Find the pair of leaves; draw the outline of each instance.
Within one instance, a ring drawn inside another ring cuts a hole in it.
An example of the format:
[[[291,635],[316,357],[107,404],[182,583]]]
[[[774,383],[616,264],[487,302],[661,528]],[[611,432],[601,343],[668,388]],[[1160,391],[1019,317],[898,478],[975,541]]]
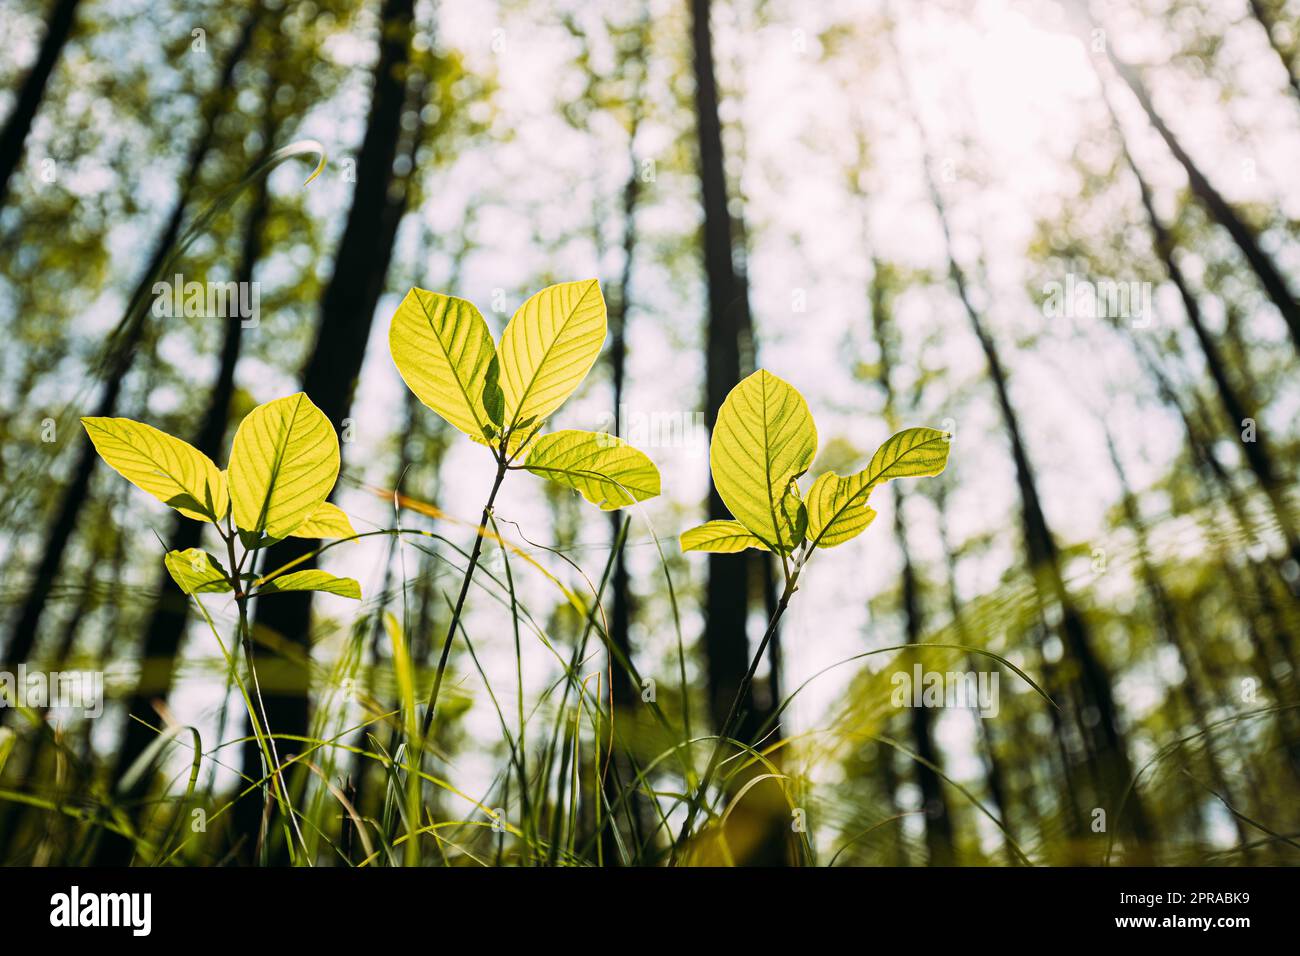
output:
[[[599,355],[607,332],[606,306],[597,281],[593,279],[552,285],[527,298],[505,327],[498,349],[482,314],[466,300],[413,287],[394,313],[389,332],[390,350],[401,377],[421,401],[455,427],[476,440],[498,443],[505,432],[518,434],[537,425],[559,408],[583,381]]]
[[[604,510],[613,510],[660,494],[658,469],[646,455],[612,435],[574,430],[533,438],[543,422],[579,387],[598,357],[607,333],[606,306],[596,279],[551,285],[529,297],[513,315],[496,345],[481,313],[469,301],[417,288],[410,289],[392,318],[389,331],[390,352],[400,375],[420,401],[465,434],[496,449],[505,458],[514,458],[528,447],[524,469],[573,489]]]
[[[123,418],[82,418],[83,424],[99,455],[125,479],[189,517],[219,525],[229,516],[247,547],[260,547],[286,537],[348,537],[355,534],[345,513],[326,500],[336,481],[341,462],[337,435],[326,417],[303,392],[257,406],[241,423],[235,435],[227,472],[220,471],[210,458],[191,445],[148,425]],[[185,593],[220,590],[212,576],[226,577],[219,561],[205,552],[170,552],[164,563]],[[286,576],[264,585],[263,590],[304,589],[285,585]]]
[[[879,447],[865,470],[846,477],[827,471],[815,480],[805,502],[796,481],[810,468],[817,449],[817,430],[806,402],[796,389],[766,370],[759,370],[732,389],[720,409],[710,445],[710,466],[716,489],[736,520],[714,520],[681,534],[682,551],[736,552],[751,548],[789,553],[807,541],[826,549],[846,542],[865,530],[877,514],[866,502],[873,487],[894,478],[938,475],[946,465],[951,435],[929,427],[902,430]]]
[[[164,558],[165,566],[176,583],[186,594],[231,592],[232,588],[226,569],[209,553],[196,547],[181,551],[170,551]],[[263,583],[258,593],[272,593],[292,591],[322,591],[360,600],[360,586],[354,579],[337,577],[319,569],[305,569],[283,574]]]

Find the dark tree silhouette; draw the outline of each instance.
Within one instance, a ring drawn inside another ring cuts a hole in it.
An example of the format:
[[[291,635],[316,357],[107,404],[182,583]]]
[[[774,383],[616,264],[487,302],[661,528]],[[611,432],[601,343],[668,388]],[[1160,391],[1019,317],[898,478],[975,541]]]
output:
[[[703,246],[708,302],[706,341],[706,413],[708,422],[715,422],[723,401],[742,376],[742,350],[751,326],[747,288],[733,261],[734,227],[729,208],[712,44],[709,0],[691,0],[692,34],[700,182],[704,214]],[[746,623],[749,605],[751,552],[736,554],[709,554],[705,606],[704,648],[707,662],[709,707],[714,727],[721,727],[750,663]],[[760,725],[751,688],[741,706],[745,713],[736,737],[749,740]],[[708,498],[708,517],[712,520],[729,518],[728,510],[713,486]]]
[[[64,47],[73,33],[75,16],[80,0],[55,0],[37,58],[19,90],[17,101],[0,134],[0,210],[5,206],[12,177],[22,160],[24,145],[51,77]]]
[[[954,861],[954,843],[952,821],[941,778],[935,768],[941,766],[942,759],[933,737],[931,711],[925,707],[912,707],[908,712],[912,747],[921,760],[915,762],[915,773],[925,812],[925,831],[928,862],[932,865],[952,865]],[[880,357],[877,365],[877,383],[884,397],[883,413],[890,435],[900,430],[900,418],[892,374],[897,361],[888,266],[873,257],[868,297],[871,307],[871,327]],[[904,518],[907,496],[902,482],[891,484],[894,499],[893,530],[901,555],[900,583],[905,639],[908,644],[920,643],[926,634],[920,579],[910,550]],[[920,654],[908,654],[905,658],[921,661]]]
[[[1256,228],[1244,220],[1219,192],[1188,152],[1157,110],[1139,71],[1115,55],[1108,40],[1103,40],[1103,46],[1107,60],[1138,102],[1149,121],[1184,170],[1193,193],[1215,222],[1228,232],[1269,297],[1281,314],[1288,328],[1295,348],[1300,352],[1300,304],[1270,257],[1262,250]],[[1101,29],[1086,0],[1074,0],[1075,6],[1086,18],[1086,24],[1094,29]],[[1104,89],[1105,81],[1099,74],[1099,81]]]
[[[1041,602],[1055,607],[1059,615],[1058,630],[1077,674],[1079,697],[1074,720],[1086,747],[1087,767],[1097,787],[1097,800],[1112,814],[1116,812],[1133,773],[1112,691],[1112,682],[1093,645],[1093,641],[1082,614],[1065,582],[1060,552],[1043,511],[1036,477],[1027,451],[1019,418],[1010,399],[1009,376],[983,315],[974,304],[966,272],[956,259],[946,204],[931,168],[932,157],[926,132],[917,113],[903,61],[895,45],[894,52],[909,109],[922,146],[921,164],[929,198],[940,227],[949,279],[983,353],[1014,464],[1021,509],[1022,531],[1029,565]],[[1140,800],[1130,795],[1120,820],[1124,832],[1136,839],[1138,852],[1152,832]]]
[[[1284,47],[1278,36],[1279,16],[1277,11],[1273,10],[1267,0],[1247,0],[1252,15],[1264,32],[1270,46],[1284,71],[1291,92],[1300,103],[1300,78],[1297,74],[1294,65],[1296,59],[1294,46],[1289,50]]]
[[[402,139],[402,114],[408,109],[418,118],[425,92],[419,80],[406,78],[411,58],[414,0],[385,0],[380,19],[380,51],[375,67],[370,115],[356,165],[356,187],[330,280],[323,294],[315,341],[302,376],[302,389],[339,431],[349,413],[376,307],[385,285],[396,232],[405,211],[410,172],[404,179],[393,171]],[[269,732],[278,735],[306,735],[308,728],[311,592],[293,592],[258,603],[253,626],[254,642],[272,648],[261,655],[261,665],[275,676],[264,698]],[[270,548],[262,566],[269,571],[317,550],[319,540],[289,539]],[[256,832],[263,811],[257,801],[245,799],[237,806],[235,831],[242,834]],[[245,773],[257,780],[262,776],[260,751],[254,744],[244,748]],[[421,135],[418,128],[408,134],[412,155]],[[314,566],[310,559],[298,567]]]
[[[158,575],[158,595],[140,641],[140,668],[134,691],[128,703],[126,723],[111,778],[119,781],[143,754],[157,734],[144,722],[151,720],[155,701],[169,698],[189,615],[189,600],[165,570]],[[235,373],[244,340],[244,324],[238,316],[228,318],[222,339],[218,368],[200,424],[190,444],[215,461],[220,461],[225,449],[232,402],[235,394]],[[239,257],[234,279],[239,283],[251,283],[263,252],[263,234],[270,207],[268,181],[262,177],[254,189],[243,224]],[[264,119],[262,127],[262,147],[254,165],[263,166],[275,148],[278,125],[272,98],[281,78],[272,61],[264,91]],[[176,514],[166,548],[170,551],[200,547],[205,524]],[[128,863],[134,846],[110,833],[105,837],[99,861],[116,866]],[[140,774],[133,787],[119,795],[130,812],[148,790],[150,775]]]

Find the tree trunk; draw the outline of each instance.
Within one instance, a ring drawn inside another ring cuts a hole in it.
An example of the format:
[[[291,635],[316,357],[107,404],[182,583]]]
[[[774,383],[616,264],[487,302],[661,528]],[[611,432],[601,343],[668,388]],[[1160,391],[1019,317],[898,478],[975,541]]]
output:
[[[1259,670],[1274,700],[1286,699],[1274,674],[1274,661],[1285,660],[1292,670],[1290,649],[1293,641],[1283,616],[1276,605],[1268,573],[1257,561],[1247,558],[1251,587],[1247,587],[1221,545],[1218,549],[1218,562],[1229,590],[1240,601],[1251,595],[1258,601],[1260,613],[1251,613],[1243,609],[1242,623],[1259,659]],[[1144,348],[1135,343],[1135,351],[1147,374],[1155,381],[1160,399],[1177,414],[1182,424],[1191,460],[1203,476],[1205,486],[1218,488],[1238,529],[1250,548],[1259,542],[1258,533],[1246,503],[1218,455],[1210,438],[1203,436],[1168,378]],[[1222,522],[1208,513],[1202,520],[1208,538],[1213,539]],[[1193,392],[1197,415],[1206,422],[1213,417],[1199,396]],[[1265,558],[1275,577],[1285,585],[1285,579],[1274,562]],[[1202,509],[1208,511],[1214,500],[1207,494]],[[1291,722],[1279,713],[1279,724],[1285,725]],[[1300,735],[1286,733],[1288,740],[1300,740]]]
[[[1121,490],[1121,501],[1126,521],[1135,535],[1140,578],[1148,597],[1158,633],[1176,652],[1186,677],[1176,692],[1191,713],[1195,728],[1204,734],[1205,760],[1216,789],[1228,799],[1233,799],[1233,788],[1226,778],[1214,749],[1214,741],[1210,733],[1210,705],[1200,685],[1199,668],[1175,605],[1153,563],[1148,543],[1149,535],[1138,504],[1109,429],[1104,428],[1109,456]],[[1233,820],[1240,844],[1248,844],[1249,836],[1243,822],[1234,815]]]
[[[22,161],[24,144],[45,93],[50,78],[64,47],[72,34],[79,0],[55,0],[37,58],[19,91],[17,101],[0,134],[0,210],[5,206],[12,177]]]
[[[691,0],[692,26],[700,176],[704,214],[703,245],[708,296],[708,320],[706,340],[706,415],[711,427],[729,391],[739,382],[741,375],[741,336],[749,324],[747,293],[733,262],[733,222],[729,211],[710,24],[710,0]],[[713,727],[720,728],[747,672],[750,654],[746,628],[749,603],[749,552],[708,555],[704,640],[708,674],[708,698]],[[749,741],[758,728],[752,688],[740,704],[745,715],[735,735]],[[708,519],[725,519],[731,515],[712,485],[708,501]]]
[[[1113,68],[1137,100],[1152,125],[1186,173],[1191,190],[1215,221],[1228,232],[1285,321],[1296,349],[1300,352],[1300,306],[1284,278],[1260,245],[1256,229],[1243,220],[1210,182],[1157,111],[1143,80],[1134,68],[1117,57],[1106,42],[1105,54]],[[1093,28],[1097,28],[1097,22],[1088,7],[1088,0],[1077,0]],[[1105,80],[1098,74],[1098,81],[1104,88]]]
[[[625,392],[627,320],[630,300],[630,288],[637,237],[635,218],[640,189],[635,143],[640,117],[640,103],[633,104],[633,119],[629,132],[628,153],[630,168],[623,192],[623,262],[613,306],[609,313],[610,337],[609,363],[611,376],[615,436],[623,434],[622,410]],[[612,602],[609,629],[610,642],[629,660],[633,659],[630,634],[631,598],[624,544],[616,555],[611,578]],[[612,705],[617,714],[616,720],[628,720],[640,703],[639,688],[634,687],[630,675],[610,653],[608,659]],[[631,762],[616,752],[617,773],[604,775],[605,798],[611,805],[619,799],[619,786],[631,786],[634,776]],[[643,842],[647,821],[643,801],[634,793],[630,798],[627,812],[635,847]],[[616,821],[611,819],[602,835],[604,860],[608,864],[619,859],[617,842],[613,831]],[[611,541],[618,547],[623,516],[617,510],[610,513]],[[639,83],[635,96],[640,97]]]
[[[982,314],[973,304],[966,275],[956,259],[946,207],[930,167],[930,149],[919,117],[912,106],[912,119],[923,145],[922,165],[928,193],[940,225],[950,280],[982,350],[1013,459],[1021,507],[1021,522],[1029,569],[1041,601],[1058,609],[1060,620],[1057,628],[1077,675],[1082,707],[1076,708],[1075,721],[1086,745],[1088,770],[1097,784],[1097,806],[1106,808],[1108,817],[1116,813],[1133,774],[1107,672],[1097,655],[1085,621],[1065,583],[1060,554],[1043,511],[1034,473],[1028,456],[1018,416],[1009,397],[1008,376]],[[1135,839],[1139,853],[1153,831],[1136,794],[1128,796],[1120,822],[1125,833]],[[908,82],[901,57],[895,52],[905,87]]]
[[[924,811],[927,863],[932,866],[949,866],[955,863],[955,847],[951,814],[939,774],[933,768],[941,765],[942,757],[934,741],[931,711],[923,706],[909,708],[912,748],[922,760],[914,763]],[[901,581],[906,643],[921,643],[924,632],[919,583],[907,541],[903,518],[905,495],[895,484],[894,530],[902,556]],[[923,664],[919,651],[903,657]]]
[[[1270,503],[1277,518],[1290,556],[1300,567],[1300,540],[1286,500],[1284,486],[1263,430],[1259,428],[1258,415],[1232,382],[1226,360],[1216,340],[1205,325],[1199,303],[1176,259],[1176,242],[1171,232],[1161,221],[1156,211],[1151,190],[1133,157],[1108,97],[1104,97],[1110,113],[1111,124],[1118,138],[1124,158],[1138,185],[1141,202],[1152,236],[1153,247],[1166,273],[1178,292],[1190,325],[1203,355],[1220,403],[1234,430],[1245,428],[1247,420],[1257,423],[1253,439],[1241,441],[1244,456]]]
[[[1248,5],[1253,16],[1263,30],[1270,46],[1285,73],[1291,93],[1300,101],[1300,79],[1293,68],[1294,53],[1286,50],[1276,37],[1277,18],[1275,14],[1267,5],[1264,0],[1248,0]]]
[[[111,779],[118,782],[156,737],[156,733],[140,721],[152,721],[155,700],[166,701],[171,694],[176,665],[189,618],[189,600],[165,570],[158,575],[158,595],[140,643],[140,672],[126,712],[128,717]],[[208,405],[191,444],[214,461],[221,461],[235,392],[235,374],[244,338],[243,320],[236,316],[227,318],[216,377],[211,389]],[[251,284],[263,251],[263,231],[271,203],[267,180],[262,178],[255,189],[244,224],[235,281]],[[176,514],[167,547],[169,551],[200,547],[205,524]],[[265,98],[266,120],[262,131],[263,145],[254,167],[262,165],[273,152],[277,130],[271,98],[279,77],[271,70]],[[126,865],[130,860],[132,845],[107,833],[97,861],[108,865]],[[145,795],[153,778],[141,774],[135,787],[118,795],[128,804],[127,811],[140,819],[133,805]]]
[[[930,865],[948,866],[955,862],[952,820],[941,778],[934,768],[941,765],[942,757],[933,739],[932,716],[926,707],[913,707],[908,710],[912,748],[921,759],[914,766],[924,811],[927,858]],[[882,262],[873,258],[868,298],[871,305],[871,321],[874,338],[879,350],[877,382],[884,396],[883,412],[890,434],[898,430],[900,420],[892,380],[892,371],[896,364],[890,295]],[[907,497],[901,485],[894,484],[894,533],[901,555],[901,592],[906,644],[920,643],[924,636],[924,621],[919,581],[909,548],[903,513]],[[923,663],[919,651],[904,655],[904,659]]]
[[[407,183],[396,184],[398,198],[394,198],[394,164],[402,135],[401,118],[408,105],[418,114],[423,102],[408,103],[407,73],[413,29],[414,0],[385,0],[381,13],[379,57],[374,68],[374,87],[370,116],[356,166],[356,189],[329,283],[323,295],[316,338],[302,377],[302,388],[337,430],[348,416],[378,301],[383,291],[396,233],[406,206]],[[311,592],[291,592],[258,602],[253,627],[254,643],[286,644],[286,650],[264,650],[260,666],[275,675],[264,697],[269,734],[304,735],[308,732],[308,711]],[[268,572],[319,548],[318,540],[288,539],[269,549],[263,566]],[[236,807],[236,833],[256,833],[263,810],[258,801],[245,798]],[[244,772],[257,779],[262,776],[260,751],[254,742],[244,747]],[[312,559],[298,566],[302,570],[316,565]]]
[[[708,300],[706,343],[706,415],[711,428],[728,393],[754,365],[753,334],[746,277],[737,264],[737,225],[730,214],[710,21],[710,0],[690,0],[700,181],[703,212],[703,248]],[[734,738],[753,743],[768,711],[754,692],[754,682],[744,682],[751,655],[746,625],[754,586],[766,588],[769,580],[768,555],[751,550],[735,554],[709,554],[706,590],[704,640],[709,711],[714,728],[720,730],[744,684]],[[785,807],[776,800],[774,787],[760,783],[732,818],[732,825],[756,834],[745,864],[779,864],[788,860],[790,830],[779,815]],[[708,501],[708,518],[713,520],[731,517],[712,483]]]
[[[1006,772],[999,758],[991,722],[977,715],[974,719],[979,730],[986,781],[990,797],[999,820],[1010,834],[1013,820],[1008,812],[1010,795]],[[939,515],[939,537],[944,556],[944,564],[946,575],[946,595],[949,614],[959,643],[968,644],[969,638],[957,590],[957,557],[948,534],[946,495],[943,483],[939,482],[934,492],[935,505]],[[1022,860],[1004,835],[1004,852],[1010,865],[1019,865]],[[974,669],[973,655],[967,655],[967,665]]]

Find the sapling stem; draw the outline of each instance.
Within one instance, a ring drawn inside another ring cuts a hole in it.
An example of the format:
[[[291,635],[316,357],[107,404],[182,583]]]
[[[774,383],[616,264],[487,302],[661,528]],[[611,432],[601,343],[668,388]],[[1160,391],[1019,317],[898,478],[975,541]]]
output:
[[[421,753],[423,749],[423,742],[429,735],[451,648],[472,579],[480,557],[489,519],[492,514],[495,499],[507,471],[509,462],[503,451],[497,455],[497,472],[488,498],[483,510],[473,547],[441,651],[421,728]]]
[[[264,774],[270,777],[279,794],[299,841],[305,844],[292,809],[289,792],[284,780],[276,746],[273,739],[256,669],[247,608],[248,595],[241,579],[243,565],[251,553],[246,549],[241,559],[237,560],[234,545],[236,535],[228,515],[226,532],[218,530],[225,542],[231,569],[230,578],[238,611],[239,642],[244,652],[258,712],[253,723],[263,761],[272,763],[270,767],[264,767]],[[258,834],[260,840],[264,834]]]
[[[797,586],[799,577],[807,558],[807,552],[801,557],[797,556],[792,572],[784,553],[782,559],[785,575],[785,586],[759,645],[730,705],[729,711],[717,736],[704,773],[688,806],[687,814],[670,858],[675,862],[689,834],[699,808],[702,804],[719,765],[724,744],[734,733],[740,717],[742,704],[748,694],[758,667]]]

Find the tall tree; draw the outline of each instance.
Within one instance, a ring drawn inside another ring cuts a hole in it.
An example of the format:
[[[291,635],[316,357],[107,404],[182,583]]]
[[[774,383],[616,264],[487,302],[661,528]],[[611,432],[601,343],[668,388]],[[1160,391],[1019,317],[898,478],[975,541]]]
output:
[[[642,178],[637,146],[637,139],[645,111],[646,51],[650,17],[646,8],[633,28],[634,44],[622,64],[622,72],[631,72],[633,85],[627,106],[627,151],[628,173],[621,194],[621,267],[609,313],[610,345],[608,360],[610,371],[615,435],[623,434],[622,412],[625,399],[627,341],[632,282],[638,238],[636,216],[642,192]],[[611,541],[619,548],[612,571],[609,638],[623,656],[631,659],[633,653],[631,638],[632,598],[624,547],[620,547],[622,518],[617,511],[610,511]],[[615,711],[630,715],[639,702],[639,688],[634,687],[630,674],[610,654],[609,664],[611,701]],[[619,757],[615,768],[618,773],[605,775],[606,799],[612,803],[617,800],[619,786],[629,786],[634,775],[631,763]],[[643,839],[645,806],[639,796],[633,793],[627,812],[632,832],[639,846]],[[619,859],[611,823],[605,834],[605,858],[611,861]]]
[[[1097,654],[1083,615],[1065,582],[1060,552],[1043,510],[1036,477],[1028,455],[1020,419],[1010,399],[1009,375],[982,312],[974,304],[966,271],[957,260],[946,203],[931,168],[932,156],[924,126],[917,112],[904,61],[891,33],[888,37],[904,90],[904,97],[921,144],[921,169],[931,204],[939,224],[948,276],[984,357],[1014,465],[1021,508],[1022,532],[1032,578],[1043,603],[1058,610],[1060,635],[1077,673],[1081,705],[1075,709],[1075,722],[1087,749],[1087,766],[1096,783],[1098,799],[1110,815],[1117,812],[1133,772],[1112,690],[1111,678]],[[1152,830],[1139,800],[1131,796],[1121,817],[1124,832],[1136,839],[1138,853],[1148,841]]]
[[[1215,222],[1228,232],[1269,297],[1284,319],[1296,350],[1300,353],[1300,304],[1277,267],[1261,246],[1256,228],[1240,216],[1204,173],[1158,111],[1141,75],[1135,68],[1117,56],[1092,12],[1089,0],[1072,0],[1074,6],[1084,17],[1083,23],[1092,31],[1099,31],[1100,45],[1108,62],[1136,99],[1151,124],[1185,172],[1191,190]],[[1085,47],[1092,42],[1090,34],[1085,40]],[[1105,81],[1099,74],[1099,81],[1104,87]]]
[[[703,211],[703,251],[707,286],[708,314],[706,337],[706,420],[715,422],[723,401],[742,376],[743,350],[752,338],[747,286],[734,261],[734,226],[729,206],[710,21],[711,0],[690,0],[699,168]],[[753,559],[750,551],[737,554],[709,554],[706,591],[704,642],[708,673],[708,701],[714,726],[720,728],[747,672],[750,654],[746,630]],[[749,741],[761,723],[751,687],[740,705],[747,716],[740,722],[737,738]],[[709,519],[727,519],[730,513],[712,485],[707,503]]]
[[[1163,223],[1156,210],[1153,192],[1132,154],[1108,93],[1103,87],[1102,94],[1125,164],[1137,183],[1141,206],[1152,237],[1153,249],[1165,273],[1177,291],[1189,324],[1203,356],[1221,406],[1233,430],[1246,429],[1248,421],[1258,422],[1258,413],[1247,397],[1232,381],[1227,360],[1215,336],[1211,333],[1203,316],[1198,298],[1177,259],[1177,244],[1171,229]],[[1286,483],[1282,480],[1269,439],[1263,429],[1257,427],[1249,439],[1241,442],[1245,459],[1272,506],[1291,557],[1300,565],[1300,538],[1286,500]]]
[[[1152,559],[1147,525],[1111,432],[1103,423],[1109,458],[1120,486],[1122,510],[1127,524],[1134,534],[1140,580],[1146,592],[1158,633],[1177,655],[1185,676],[1176,693],[1191,713],[1194,725],[1204,737],[1205,760],[1215,786],[1221,794],[1231,798],[1234,789],[1226,777],[1214,751],[1209,705],[1202,688],[1201,679],[1192,646],[1172,598]],[[1245,845],[1249,839],[1243,821],[1234,816],[1234,824],[1241,844]]]
[[[1004,850],[1008,863],[1018,865],[1022,860],[1012,845],[1014,820],[1009,812],[1011,793],[1007,770],[999,755],[991,720],[977,718],[985,775],[990,798],[1004,829]],[[958,642],[969,645],[970,634],[957,589],[957,553],[952,543],[949,530],[946,481],[941,480],[932,483],[932,493],[938,517],[938,537],[943,552],[946,577],[945,595],[947,607]]]
[[[1264,32],[1269,45],[1284,71],[1292,94],[1300,103],[1300,78],[1295,69],[1296,54],[1294,32],[1292,31],[1291,45],[1289,49],[1280,36],[1279,21],[1284,14],[1274,9],[1270,0],[1248,0],[1248,6],[1253,17]]]
[[[414,164],[404,176],[394,172],[402,137],[403,113],[409,111],[416,129],[408,133],[412,159],[420,138],[419,114],[423,106],[424,87],[410,74],[415,0],[384,0],[379,23],[379,54],[373,70],[373,91],[369,118],[356,165],[356,188],[329,282],[322,297],[315,341],[302,374],[302,389],[340,431],[349,414],[375,312],[386,281],[393,245],[406,205]],[[258,604],[253,629],[255,642],[276,645],[264,655],[277,678],[264,697],[269,734],[304,736],[308,730],[311,592],[292,592]],[[289,538],[269,549],[263,567],[270,570],[317,551],[320,541]],[[262,811],[255,801],[245,799],[237,805],[236,833],[247,834],[256,831]],[[245,772],[256,780],[262,776],[260,751],[255,745],[244,747]],[[311,567],[315,562],[309,559],[298,566]]]
[[[954,861],[954,837],[951,815],[937,767],[942,765],[942,757],[934,741],[931,711],[925,707],[912,707],[908,712],[913,750],[921,759],[915,762],[915,772],[925,812],[925,831],[928,862],[932,865],[952,865]],[[876,379],[883,396],[883,411],[888,433],[893,434],[900,430],[899,402],[893,383],[893,373],[897,360],[897,346],[892,308],[891,269],[873,256],[868,296],[872,332],[879,354]],[[920,579],[909,544],[904,515],[907,499],[902,482],[892,484],[894,500],[893,528],[901,559],[900,579],[902,608],[906,643],[919,644],[925,635],[924,609]],[[920,653],[909,656],[920,662]]]
[[[189,599],[164,570],[158,577],[158,595],[140,640],[140,666],[134,691],[128,703],[126,725],[110,780],[119,782],[157,736],[147,724],[156,702],[168,700],[189,616]],[[239,315],[227,317],[216,372],[205,410],[191,444],[216,462],[222,459],[236,387],[235,373],[244,341],[245,325]],[[255,271],[263,253],[264,233],[270,208],[268,180],[262,177],[253,189],[240,236],[240,250],[235,271],[235,281],[246,284],[254,281]],[[266,164],[275,148],[280,121],[273,99],[282,77],[273,57],[267,70],[263,93],[262,146],[253,168]],[[168,552],[200,547],[205,525],[176,514],[167,545]],[[107,836],[99,861],[119,865],[129,862],[132,848],[129,842]],[[152,782],[148,774],[140,774],[131,788],[119,794],[131,813]]]
[[[63,49],[73,33],[75,16],[80,0],[55,0],[36,60],[20,88],[15,105],[0,133],[0,210],[5,206],[12,177],[22,160],[25,143],[53,72]]]

